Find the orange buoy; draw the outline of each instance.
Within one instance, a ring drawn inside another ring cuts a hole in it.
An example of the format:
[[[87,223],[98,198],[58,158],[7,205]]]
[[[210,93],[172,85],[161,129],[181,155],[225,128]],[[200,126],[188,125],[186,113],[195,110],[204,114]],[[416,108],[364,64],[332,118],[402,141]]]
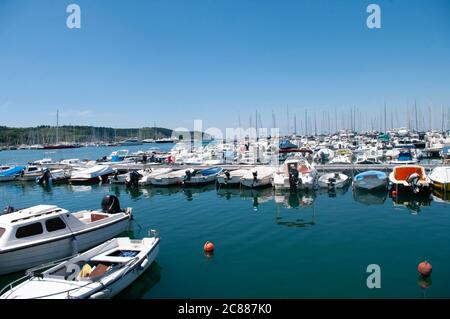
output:
[[[421,275],[426,277],[430,275],[432,271],[432,265],[426,261],[422,261],[418,266],[418,270]]]
[[[214,244],[208,241],[204,244],[204,251],[208,253],[210,253],[214,251]]]
[[[395,197],[397,196],[397,191],[393,190],[392,192],[392,196]]]

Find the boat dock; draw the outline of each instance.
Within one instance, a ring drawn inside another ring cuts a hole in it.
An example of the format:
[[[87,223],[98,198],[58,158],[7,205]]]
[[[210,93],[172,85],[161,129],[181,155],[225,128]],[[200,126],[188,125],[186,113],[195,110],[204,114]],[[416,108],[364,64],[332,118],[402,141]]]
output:
[[[399,164],[394,164],[384,163],[382,164],[316,164],[315,167],[320,172],[340,172],[344,171],[355,172],[360,172],[370,170],[376,170],[388,172],[388,171],[392,171],[395,166],[399,166]],[[110,165],[115,169],[128,170],[139,170],[152,167],[156,167],[160,168],[171,167],[175,169],[181,169],[191,167],[201,169],[210,167],[212,166],[198,165],[185,165],[175,164],[171,165],[165,164],[158,164],[128,163],[119,163]],[[215,165],[227,170],[246,169],[251,169],[258,166],[265,166],[263,165],[255,165],[233,164],[223,164],[219,165]],[[424,167],[426,171],[428,171],[443,164],[416,164]]]

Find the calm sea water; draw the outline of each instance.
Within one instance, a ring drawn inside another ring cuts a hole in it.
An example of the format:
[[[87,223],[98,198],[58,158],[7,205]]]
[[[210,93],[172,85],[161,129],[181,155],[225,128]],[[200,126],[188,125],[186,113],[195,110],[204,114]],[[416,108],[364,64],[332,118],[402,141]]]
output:
[[[135,221],[127,234],[137,238],[146,236],[148,229],[157,229],[161,236],[160,252],[155,263],[141,278],[121,294],[119,298],[337,298],[450,298],[450,203],[429,199],[418,201],[413,198],[403,199],[396,203],[385,193],[353,193],[351,188],[332,194],[325,192],[303,193],[275,193],[271,188],[259,190],[216,189],[214,185],[200,188],[184,188],[180,187],[162,188],[147,187],[131,191],[119,185],[77,186],[63,185],[45,188],[29,183],[10,182],[0,184],[0,204],[13,206],[18,208],[45,203],[58,205],[71,211],[89,208],[99,208],[102,197],[108,193],[119,196],[122,207],[133,207]],[[366,285],[368,264],[378,264],[381,268],[381,288],[370,290]],[[417,271],[417,264],[425,258],[434,265],[431,282],[420,282]],[[32,154],[39,151],[0,152],[0,162],[7,162],[8,156],[16,156],[17,160],[43,158],[42,154]],[[77,152],[91,152],[92,159],[111,153],[113,147],[96,151],[87,149],[71,150],[71,157],[84,158]],[[214,255],[209,259],[203,252],[203,243],[208,240],[217,246]],[[21,275],[0,276],[2,286]],[[424,290],[418,284],[429,287]]]

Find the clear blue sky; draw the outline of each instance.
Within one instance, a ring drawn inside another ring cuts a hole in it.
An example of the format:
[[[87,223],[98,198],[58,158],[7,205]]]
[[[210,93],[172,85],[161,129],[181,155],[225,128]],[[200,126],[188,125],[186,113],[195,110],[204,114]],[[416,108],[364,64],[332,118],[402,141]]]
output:
[[[261,113],[262,126],[272,126],[272,110],[276,113],[277,125],[285,129],[288,104],[292,127],[294,113],[297,118],[297,129],[304,125],[304,111],[308,110],[310,131],[315,111],[319,127],[324,125],[324,112],[330,111],[333,123],[336,109],[339,125],[350,116],[350,108],[356,106],[359,110],[358,125],[365,126],[380,120],[380,113],[386,100],[389,114],[396,112],[396,124],[406,124],[406,109],[417,100],[423,125],[428,126],[428,115],[431,106],[434,126],[440,125],[441,107],[450,108],[450,0],[418,1],[411,0],[371,1],[343,0],[339,1],[199,0],[122,1],[104,0],[0,0],[0,125],[25,126],[55,123],[56,108],[60,110],[60,122],[64,124],[81,124],[120,127],[160,126],[192,128],[194,119],[203,119],[205,127],[236,127],[240,116],[242,125],[247,126],[256,109]],[[382,11],[382,30],[369,30],[366,26],[366,6],[371,3],[380,4]],[[66,6],[72,2],[80,5],[82,29],[72,31],[66,27]]]

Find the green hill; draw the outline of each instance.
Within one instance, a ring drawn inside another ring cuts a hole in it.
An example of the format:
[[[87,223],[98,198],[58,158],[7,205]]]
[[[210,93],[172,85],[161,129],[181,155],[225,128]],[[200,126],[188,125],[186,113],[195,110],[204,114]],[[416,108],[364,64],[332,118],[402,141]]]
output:
[[[172,136],[173,130],[165,128],[155,127],[133,128],[119,128],[84,126],[61,126],[57,128],[52,126],[43,126],[24,128],[20,128],[0,126],[0,145],[17,145],[24,144],[28,145],[39,144],[50,144],[58,142],[84,143],[89,142],[117,142],[129,138],[150,139],[172,138],[174,135],[177,139],[183,132],[177,132]],[[206,134],[202,134],[204,139],[211,138]],[[193,138],[194,133],[190,132]]]

